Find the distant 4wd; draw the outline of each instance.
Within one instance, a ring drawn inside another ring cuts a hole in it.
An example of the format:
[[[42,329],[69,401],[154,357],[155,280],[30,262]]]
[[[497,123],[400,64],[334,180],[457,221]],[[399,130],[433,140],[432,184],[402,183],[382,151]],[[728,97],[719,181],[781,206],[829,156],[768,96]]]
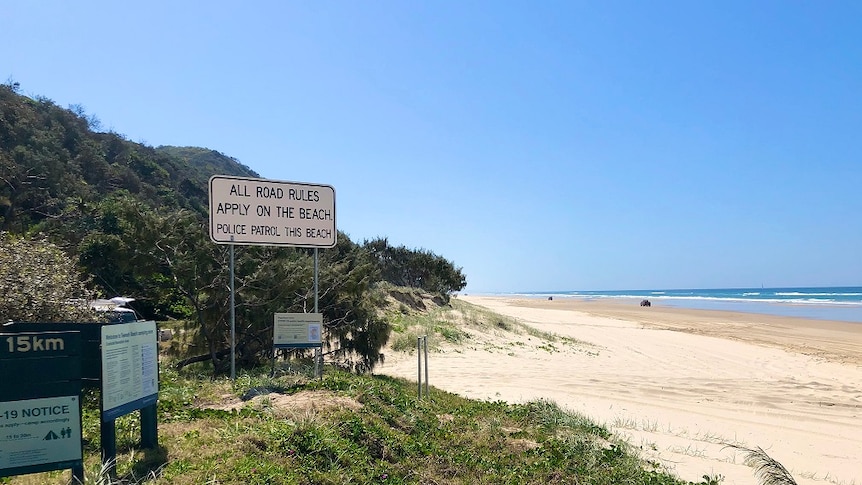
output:
[[[125,305],[135,300],[134,298],[124,297],[116,297],[109,299],[98,299],[90,302],[90,307],[107,317],[108,323],[129,323],[141,320],[134,310]]]

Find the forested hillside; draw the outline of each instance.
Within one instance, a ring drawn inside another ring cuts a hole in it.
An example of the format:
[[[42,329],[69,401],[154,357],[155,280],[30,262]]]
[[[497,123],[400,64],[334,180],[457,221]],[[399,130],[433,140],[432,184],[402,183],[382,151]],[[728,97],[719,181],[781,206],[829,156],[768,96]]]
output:
[[[228,247],[211,243],[208,234],[208,178],[215,174],[259,177],[252,169],[214,150],[191,147],[152,147],[132,142],[113,132],[99,132],[99,121],[79,107],[61,108],[47,98],[20,96],[17,83],[0,85],[0,230],[3,241],[38,240],[56,245],[77,264],[92,290],[104,296],[124,295],[136,298],[135,308],[147,318],[184,320],[199,337],[201,359],[211,359],[217,372],[225,369],[229,310]],[[323,313],[332,356],[355,369],[371,369],[382,357],[379,352],[389,335],[389,325],[376,312],[379,282],[413,286],[446,296],[465,287],[466,277],[453,263],[430,251],[391,246],[386,238],[356,243],[339,231],[337,247],[320,251],[320,308]],[[239,363],[256,363],[272,346],[267,342],[274,312],[312,311],[313,305],[312,253],[304,248],[236,247],[236,304]],[[16,298],[16,278],[4,278],[0,295],[5,300]],[[0,305],[0,320],[15,319],[15,314],[4,315]],[[13,273],[16,268],[1,268],[2,272]],[[40,275],[17,275],[22,278]]]

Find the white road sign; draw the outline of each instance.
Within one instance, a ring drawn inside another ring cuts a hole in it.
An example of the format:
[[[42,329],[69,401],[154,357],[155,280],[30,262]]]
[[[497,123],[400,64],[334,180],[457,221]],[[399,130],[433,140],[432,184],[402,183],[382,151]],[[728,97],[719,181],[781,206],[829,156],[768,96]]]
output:
[[[217,175],[210,178],[209,185],[210,219],[210,236],[214,242],[224,244],[266,245],[329,248],[336,246],[335,190],[332,186]]]

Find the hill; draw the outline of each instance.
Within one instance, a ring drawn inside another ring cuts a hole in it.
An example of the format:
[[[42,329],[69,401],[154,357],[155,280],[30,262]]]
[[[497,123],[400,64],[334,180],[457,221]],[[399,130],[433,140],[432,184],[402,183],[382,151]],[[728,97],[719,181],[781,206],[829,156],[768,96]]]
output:
[[[230,157],[208,148],[163,146],[156,148],[133,142],[114,132],[99,132],[98,120],[78,106],[63,109],[47,98],[21,96],[15,83],[0,85],[0,232],[23,238],[43,238],[62,249],[80,268],[82,279],[101,295],[135,297],[134,307],[145,319],[181,319],[197,334],[199,354],[188,358],[211,361],[214,373],[224,372],[229,351],[230,278],[227,246],[211,243],[208,228],[208,178],[214,174],[257,177],[254,171]],[[359,245],[339,232],[336,247],[320,252],[319,308],[324,317],[328,356],[355,370],[370,370],[381,358],[379,351],[389,338],[389,324],[377,315],[374,287],[384,281],[420,287],[440,294],[444,298],[466,286],[466,278],[453,263],[429,251],[394,247],[384,238]],[[307,312],[315,302],[312,253],[308,249],[238,246],[235,257],[237,348],[241,365],[253,365],[266,355],[265,336],[271,329],[273,312]],[[65,299],[82,298],[80,294],[65,293]],[[41,276],[24,274],[21,281]],[[44,275],[53,269],[43,267]]]
[[[22,232],[43,221],[58,218],[119,191],[124,191],[148,205],[191,209],[203,213],[208,205],[206,186],[208,178],[216,174],[257,177],[256,173],[234,159],[213,150],[190,147],[151,147],[126,140],[122,135],[112,132],[105,133],[94,131],[98,123],[79,108],[65,109],[42,97],[34,99],[18,94],[13,86],[0,84],[0,230]]]
[[[199,186],[205,186],[209,178],[213,175],[229,175],[259,178],[259,174],[237,160],[222,153],[214,150],[197,147],[158,146],[155,152],[175,158],[184,162],[189,171],[188,178]]]

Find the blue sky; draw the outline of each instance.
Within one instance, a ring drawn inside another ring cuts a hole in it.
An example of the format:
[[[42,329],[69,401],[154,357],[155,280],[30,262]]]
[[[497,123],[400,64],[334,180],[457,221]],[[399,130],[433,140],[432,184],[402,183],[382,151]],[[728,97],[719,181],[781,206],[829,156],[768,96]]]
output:
[[[384,235],[392,244],[432,250],[464,268],[469,292],[832,285],[862,285],[862,3],[834,1],[527,2],[493,1],[122,2],[0,0],[0,78],[18,81],[23,94],[48,97],[61,106],[80,104],[110,129],[148,145],[202,146],[233,156],[265,178],[332,185],[336,189],[338,227],[357,242]]]

